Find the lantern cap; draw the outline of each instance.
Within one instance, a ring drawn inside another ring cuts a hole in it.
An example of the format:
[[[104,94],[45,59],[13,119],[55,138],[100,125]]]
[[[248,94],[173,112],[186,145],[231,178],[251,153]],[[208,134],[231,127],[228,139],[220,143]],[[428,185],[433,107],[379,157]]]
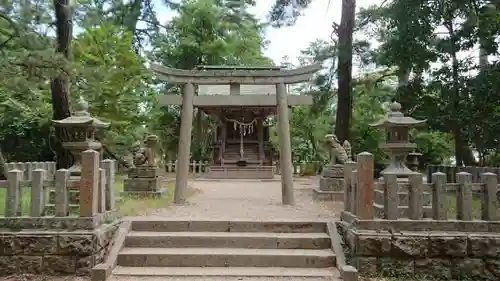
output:
[[[58,126],[73,126],[77,125],[84,126],[88,126],[98,128],[105,128],[109,126],[109,123],[104,122],[96,118],[91,117],[90,113],[88,112],[89,106],[88,102],[81,96],[80,96],[78,101],[75,105],[73,114],[71,116],[61,120],[52,120],[53,123]]]
[[[401,104],[395,101],[389,107],[390,110],[386,117],[371,125],[371,126],[376,127],[412,127],[425,124],[427,120],[419,120],[409,116],[405,116],[401,111]]]

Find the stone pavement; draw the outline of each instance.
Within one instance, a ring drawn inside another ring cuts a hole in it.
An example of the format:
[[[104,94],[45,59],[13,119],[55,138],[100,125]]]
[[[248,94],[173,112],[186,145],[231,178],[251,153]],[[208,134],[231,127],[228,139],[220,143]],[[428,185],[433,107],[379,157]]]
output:
[[[338,216],[343,207],[341,202],[313,201],[312,196],[312,187],[318,184],[315,178],[309,179],[297,179],[294,183],[296,204],[292,206],[282,206],[281,201],[281,181],[244,181],[240,180],[208,181],[197,180],[190,182],[190,186],[197,190],[196,194],[189,198],[187,203],[183,205],[173,205],[166,208],[153,211],[152,216],[165,216],[170,218],[199,219],[248,219],[252,220],[267,219],[282,219],[286,220],[297,219],[309,219],[330,218]]]

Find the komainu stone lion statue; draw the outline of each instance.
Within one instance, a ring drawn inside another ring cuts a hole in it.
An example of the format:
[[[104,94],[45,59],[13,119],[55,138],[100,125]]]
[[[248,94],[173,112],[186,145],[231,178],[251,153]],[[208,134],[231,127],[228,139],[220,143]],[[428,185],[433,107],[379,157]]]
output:
[[[147,162],[146,149],[142,147],[140,142],[136,142],[133,146],[131,150],[133,155],[133,166],[137,167],[138,166],[142,166],[146,164]]]
[[[327,145],[328,150],[330,159],[330,165],[343,164],[352,159],[351,145],[346,139],[342,146],[335,134],[327,134],[325,137],[325,141]]]

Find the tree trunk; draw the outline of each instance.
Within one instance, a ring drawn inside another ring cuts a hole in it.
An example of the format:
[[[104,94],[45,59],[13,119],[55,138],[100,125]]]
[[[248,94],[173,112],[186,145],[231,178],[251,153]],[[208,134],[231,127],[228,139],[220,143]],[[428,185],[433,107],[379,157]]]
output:
[[[350,120],[352,115],[352,91],[351,87],[352,75],[352,51],[353,31],[355,19],[355,12],[356,0],[343,0],[342,5],[341,24],[340,22],[338,41],[339,48],[338,61],[338,95],[336,116],[335,133],[341,143],[345,140],[349,139]]]
[[[452,115],[451,130],[454,136],[455,152],[456,166],[460,166],[464,164],[464,143],[463,135],[461,131],[460,112],[460,96],[459,73],[459,61],[457,55],[459,50],[457,36],[454,31],[454,27],[452,21],[448,20],[445,24],[448,30],[450,36],[451,50],[450,54],[452,59],[452,94],[451,98],[452,108]]]
[[[70,3],[70,0],[54,0],[53,3],[55,11],[56,21],[57,47],[56,52],[61,54],[69,61],[71,60],[70,55],[70,51],[72,36],[72,15]],[[54,120],[61,120],[70,116],[69,98],[70,84],[70,77],[64,72],[60,72],[51,82],[53,117]],[[72,158],[69,152],[64,149],[60,141],[67,132],[65,130],[56,127],[55,134],[58,141],[55,145],[57,169],[71,167],[72,162]]]
[[[408,88],[410,75],[411,73],[411,69],[407,67],[403,66],[399,66],[397,75],[398,79],[398,84],[395,98],[397,102],[401,103],[403,97],[406,89]]]
[[[6,180],[7,178],[8,172],[5,157],[4,159],[3,153],[0,147],[0,180]]]

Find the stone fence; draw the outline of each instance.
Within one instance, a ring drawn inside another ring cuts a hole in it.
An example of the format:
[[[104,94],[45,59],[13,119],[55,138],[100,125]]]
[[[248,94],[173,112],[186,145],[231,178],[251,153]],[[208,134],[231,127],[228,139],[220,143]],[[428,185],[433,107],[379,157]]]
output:
[[[43,274],[88,274],[91,268],[102,261],[109,250],[112,236],[117,227],[115,209],[114,160],[101,160],[98,151],[89,150],[82,153],[82,161],[81,176],[77,178],[70,177],[70,171],[63,169],[55,171],[54,179],[47,178],[47,170],[37,167],[31,171],[31,179],[27,180],[22,170],[16,169],[8,171],[6,180],[0,181],[0,205],[4,204],[4,217],[0,217],[0,275],[5,275],[25,273]],[[75,192],[78,194],[76,201],[78,208],[76,214],[70,211],[71,194]],[[49,202],[52,198],[54,202],[53,207]],[[48,211],[52,206],[53,212]]]
[[[500,167],[484,167],[470,166],[460,167],[448,165],[427,165],[427,182],[431,184],[431,178],[433,173],[440,172],[446,175],[447,182],[456,182],[456,177],[457,173],[462,172],[466,172],[472,174],[472,183],[479,183],[481,180],[481,174],[489,172],[489,173],[493,173],[497,175],[500,182]]]
[[[338,227],[344,240],[350,263],[366,274],[382,273],[384,275],[426,275],[440,279],[461,278],[468,277],[474,280],[497,280],[500,274],[500,219],[498,212],[499,203],[496,194],[498,186],[497,175],[489,172],[480,174],[480,183],[472,184],[472,174],[460,171],[456,176],[456,183],[447,183],[446,174],[439,172],[431,174],[431,184],[424,183],[422,173],[411,174],[408,179],[402,181],[393,174],[385,174],[380,180],[374,180],[373,155],[365,152],[357,155],[357,161],[344,164],[345,204]],[[482,194],[481,198],[475,200],[472,196],[473,190],[481,190]],[[478,206],[480,218],[473,218],[474,206]],[[455,191],[455,196],[450,196],[450,191]]]
[[[8,171],[16,169],[22,171],[23,179],[29,181],[33,178],[33,171],[39,169],[45,170],[44,177],[45,180],[54,180],[56,173],[56,162],[10,162],[6,164]],[[317,168],[323,164],[319,162],[309,162],[301,161],[293,164],[295,175],[301,175],[304,171],[309,170],[317,171]],[[206,161],[192,161],[189,166],[189,172],[196,176],[200,175],[206,172],[206,168],[212,164]],[[159,164],[164,171],[168,173],[175,173],[177,161],[168,161]],[[279,163],[277,160],[274,164],[276,174],[280,174]],[[117,171],[116,163],[115,166],[115,171]]]
[[[316,166],[317,167],[321,166],[321,163],[317,162],[308,162],[302,161],[293,164],[294,170],[294,174],[298,175],[302,173],[307,169],[312,169],[316,170]],[[205,172],[207,167],[211,165],[208,161],[192,161],[189,166],[189,172],[193,174],[197,175],[201,174]],[[165,163],[160,163],[159,166],[164,166],[167,173],[175,173],[177,161],[168,161]],[[275,161],[273,164],[275,168],[275,173],[280,175],[279,162]]]
[[[50,179],[54,179],[56,171],[56,162],[52,162],[12,162],[6,163],[6,171],[14,170],[18,170],[23,172],[23,179],[28,181],[32,179],[34,170],[41,169],[45,170],[44,179],[48,180]]]

